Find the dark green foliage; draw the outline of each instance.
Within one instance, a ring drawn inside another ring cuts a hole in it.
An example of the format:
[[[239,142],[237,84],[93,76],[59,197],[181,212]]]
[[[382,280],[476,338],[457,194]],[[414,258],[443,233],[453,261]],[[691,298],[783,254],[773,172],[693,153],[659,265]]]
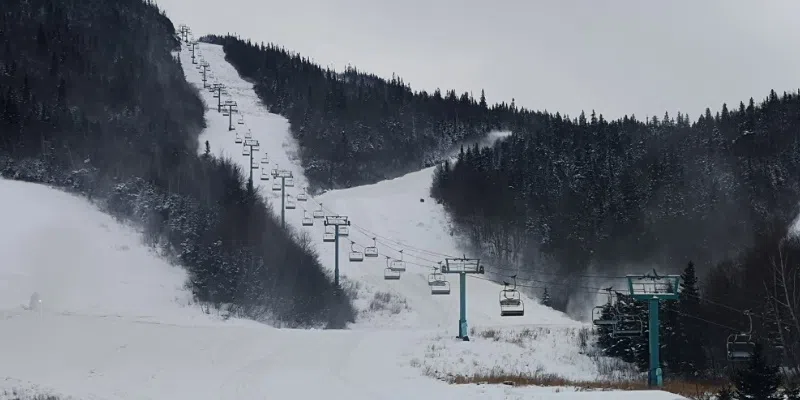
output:
[[[139,0],[33,0],[4,2],[0,16],[0,142],[0,177],[50,184],[88,195],[116,216],[143,224],[148,243],[165,249],[190,272],[190,285],[199,300],[219,305],[232,303],[234,311],[255,318],[269,318],[295,326],[326,324],[341,326],[355,317],[348,298],[337,292],[308,247],[291,239],[252,190],[247,189],[241,171],[229,162],[212,158],[206,141],[206,155],[197,156],[197,137],[203,125],[204,106],[196,90],[186,82],[179,61],[170,52],[180,48],[173,25],[151,2]]]
[[[545,286],[541,299],[541,304],[545,306],[550,307],[551,305],[551,300],[549,292],[547,288]]]
[[[206,36],[200,40],[223,45],[227,60],[233,64],[242,76],[253,81],[255,91],[270,111],[285,116],[291,124],[291,129],[301,148],[300,156],[307,176],[313,187],[326,189],[372,183],[430,166],[443,159],[461,141],[482,139],[490,130],[499,128],[510,129],[522,118],[513,105],[501,104],[489,108],[483,94],[477,101],[470,93],[456,94],[454,90],[414,93],[400,77],[385,80],[350,67],[340,73],[320,67],[309,60],[273,45],[259,45],[230,36]]]
[[[735,400],[733,396],[734,393],[733,393],[732,389],[728,386],[724,386],[717,392],[716,397],[717,395],[716,400]]]
[[[781,382],[781,378],[778,367],[770,364],[765,359],[762,346],[757,344],[753,355],[746,368],[735,371],[732,377],[732,381],[735,387],[734,392],[737,399],[744,400],[776,400],[781,398],[778,394],[778,389]]]

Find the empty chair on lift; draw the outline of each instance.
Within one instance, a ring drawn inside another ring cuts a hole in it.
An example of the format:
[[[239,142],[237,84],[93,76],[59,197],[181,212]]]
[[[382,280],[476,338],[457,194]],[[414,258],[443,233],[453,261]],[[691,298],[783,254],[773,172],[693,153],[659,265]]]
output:
[[[349,227],[347,226],[341,225],[339,226],[338,227],[338,232],[340,236],[349,236]]]
[[[261,160],[261,163],[264,164],[268,164],[269,162],[269,158],[267,153],[264,153],[264,155]]]
[[[269,179],[269,175],[266,170],[263,170],[262,168],[260,178],[263,181],[268,181]]]
[[[438,272],[438,268],[434,268],[434,272],[428,276],[428,283],[430,287],[432,295],[446,295],[450,294],[450,284],[445,278],[444,274]]]
[[[236,133],[235,139],[235,143],[237,144],[241,144],[242,142],[242,138],[237,134]]]
[[[308,200],[308,197],[306,193],[304,192],[298,193],[297,200],[300,201],[304,202]]]
[[[296,208],[296,204],[294,200],[291,195],[287,195],[286,197],[286,201],[285,208],[288,209],[294,209]]]
[[[288,177],[285,179],[285,183],[286,187],[294,187],[294,182],[292,177]]]
[[[450,283],[446,280],[440,280],[438,281],[434,281],[432,285],[430,285],[431,293],[433,295],[450,295]]]
[[[324,218],[324,212],[321,205],[320,204],[320,209],[316,210],[314,210],[312,214],[314,219],[320,219]]]
[[[644,326],[642,319],[638,315],[623,314],[617,315],[616,321],[612,326],[612,337],[638,337],[643,334]]]
[[[390,270],[391,269],[395,271],[402,272],[406,271],[406,266],[404,261],[400,260],[391,260],[390,266]]]
[[[364,254],[361,252],[355,249],[355,243],[351,243],[351,248],[349,254],[349,261],[354,262],[362,262],[364,259]]]
[[[387,267],[384,271],[384,279],[387,280],[399,280],[401,276],[401,272],[399,271],[395,271],[390,268]]]
[[[323,236],[323,242],[335,242],[335,226],[331,225],[327,225],[329,226],[325,226],[325,230]]]
[[[378,257],[378,250],[376,244],[376,240],[377,239],[373,238],[373,246],[369,246],[365,247],[365,257]]]
[[[597,326],[606,325],[612,325],[616,324],[617,320],[613,308],[609,309],[611,315],[604,315],[604,310],[605,306],[595,306],[592,311],[592,318],[593,324]]]
[[[499,299],[501,313],[501,317],[506,316],[524,316],[524,304],[521,299],[521,294],[516,289],[516,275],[512,276],[514,280],[514,284],[512,288],[509,288],[509,283],[503,281],[504,289],[500,292]]]
[[[302,226],[313,226],[313,219],[308,215],[307,211],[304,211],[304,214],[302,220]]]
[[[250,139],[252,138],[252,134],[250,130],[248,129],[244,134],[244,135],[246,139]]]
[[[251,148],[248,146],[243,146],[242,156],[250,156],[251,152]]]
[[[755,344],[751,335],[752,329],[752,317],[748,309],[743,313],[748,317],[750,325],[748,331],[738,334],[732,334],[727,337],[726,346],[727,359],[731,361],[744,361],[749,360],[752,356],[755,348]]]
[[[244,124],[244,122],[243,118],[239,118],[241,119],[238,119],[237,124],[242,125]]]
[[[274,191],[281,191],[282,189],[281,182],[278,180],[273,180],[272,189]]]

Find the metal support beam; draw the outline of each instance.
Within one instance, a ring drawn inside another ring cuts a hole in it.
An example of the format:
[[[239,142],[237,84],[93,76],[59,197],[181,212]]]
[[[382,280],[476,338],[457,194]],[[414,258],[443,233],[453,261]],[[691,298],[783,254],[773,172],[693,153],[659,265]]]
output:
[[[447,274],[459,274],[459,282],[460,292],[459,297],[460,303],[459,307],[458,338],[464,341],[469,341],[469,334],[467,318],[467,305],[466,282],[467,274],[484,274],[484,268],[480,263],[480,259],[471,259],[464,257],[462,258],[446,258],[445,262],[442,266],[441,272]]]
[[[339,226],[349,226],[350,222],[347,216],[325,216],[324,226],[335,226],[335,242],[334,240],[335,248],[334,280],[336,289],[340,289],[339,268]]]

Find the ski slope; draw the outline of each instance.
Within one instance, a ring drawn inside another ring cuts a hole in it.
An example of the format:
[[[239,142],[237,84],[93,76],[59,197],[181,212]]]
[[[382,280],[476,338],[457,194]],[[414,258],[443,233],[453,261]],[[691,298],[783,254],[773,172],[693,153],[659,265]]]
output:
[[[106,215],[84,199],[38,184],[0,180],[0,400],[52,393],[63,398],[102,400],[190,399],[199,400],[275,398],[372,400],[377,399],[624,399],[671,400],[681,397],[663,392],[577,392],[569,388],[514,387],[498,385],[452,385],[430,377],[493,372],[550,373],[573,379],[592,379],[598,376],[597,368],[577,346],[580,324],[527,298],[525,318],[500,318],[497,306],[498,285],[475,278],[468,280],[470,322],[475,329],[471,342],[454,341],[457,318],[457,284],[450,296],[432,297],[427,289],[427,258],[435,262],[441,254],[457,254],[441,211],[426,196],[430,170],[374,185],[328,193],[316,199],[337,212],[350,213],[354,223],[350,238],[360,243],[377,236],[380,251],[397,258],[401,248],[412,263],[399,281],[383,281],[383,262],[342,263],[342,273],[350,290],[358,295],[359,319],[350,329],[341,331],[279,329],[250,321],[222,318],[202,312],[184,287],[187,274],[144,245],[139,231]],[[220,47],[203,45],[203,52],[221,81],[229,86],[254,134],[259,131],[262,149],[274,152],[278,162],[294,169],[298,181],[304,181],[290,154],[294,152],[285,120],[263,112],[249,88],[224,61]],[[213,151],[244,161],[220,114],[209,111],[209,126],[200,141],[209,140]],[[316,244],[322,260],[330,268],[331,244]],[[288,213],[288,223],[300,232],[301,207]],[[188,80],[199,81],[186,52],[182,54]],[[318,240],[322,230],[318,223],[305,231]],[[28,310],[34,292],[42,302]],[[275,196],[267,186],[264,195]]]
[[[200,137],[199,151],[205,151],[206,140],[214,154],[237,160],[246,172],[250,167],[251,157],[242,154],[243,146],[236,138],[258,140],[260,149],[252,154],[254,183],[276,213],[280,215],[282,192],[273,190],[274,179],[260,180],[262,172],[267,175],[274,169],[291,171],[295,187],[285,187],[286,201],[293,199],[297,209],[284,209],[287,226],[311,239],[323,265],[332,273],[335,263],[335,244],[321,241],[325,230],[323,219],[313,219],[313,226],[302,226],[302,220],[317,211],[329,215],[346,215],[351,221],[349,236],[339,239],[339,268],[343,286],[355,295],[359,316],[350,329],[368,331],[403,330],[411,337],[422,334],[420,343],[427,351],[412,351],[410,364],[417,366],[429,375],[438,376],[507,373],[551,373],[574,379],[598,379],[598,367],[579,345],[580,330],[586,326],[523,295],[526,315],[519,317],[500,317],[499,304],[500,286],[481,276],[470,276],[467,283],[468,313],[471,341],[468,345],[450,340],[456,335],[459,316],[459,287],[457,277],[449,277],[451,294],[432,296],[427,281],[433,267],[445,258],[462,256],[451,232],[443,207],[435,203],[429,196],[433,167],[375,184],[328,192],[316,197],[306,193],[307,182],[297,154],[299,148],[290,133],[287,119],[266,110],[253,90],[251,83],[241,79],[233,66],[226,62],[222,46],[200,43],[196,55],[211,66],[206,76],[208,84],[221,83],[226,87],[221,99],[235,101],[238,113],[226,117],[216,111],[217,101],[209,90],[203,90],[202,72],[192,65],[191,53],[188,49],[181,54],[188,80],[198,86],[209,108],[207,115],[208,127]],[[385,270],[390,260],[404,260],[407,268],[399,280],[384,280]],[[347,260],[351,249],[363,252],[366,246],[376,246],[381,256],[355,263]],[[308,194],[308,201],[296,201],[301,192]],[[491,139],[495,140],[504,133],[492,133]]]

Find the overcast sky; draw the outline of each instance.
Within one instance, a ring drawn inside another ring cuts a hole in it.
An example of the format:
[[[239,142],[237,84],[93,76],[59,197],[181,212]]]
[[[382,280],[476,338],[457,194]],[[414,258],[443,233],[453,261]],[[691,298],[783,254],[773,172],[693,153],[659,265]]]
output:
[[[752,96],[759,101],[773,88],[778,92],[800,89],[800,0],[482,0],[156,0],[175,24],[187,23],[196,35],[234,33],[257,42],[273,42],[340,70],[349,63],[365,71],[387,77],[396,72],[417,91],[454,88],[460,93],[471,90],[477,98],[483,87],[490,103],[515,99],[518,105],[539,110],[558,111],[575,116],[582,110],[595,110],[610,119],[633,113],[638,117],[688,112],[694,120],[707,107],[717,111],[723,102],[733,105]]]

